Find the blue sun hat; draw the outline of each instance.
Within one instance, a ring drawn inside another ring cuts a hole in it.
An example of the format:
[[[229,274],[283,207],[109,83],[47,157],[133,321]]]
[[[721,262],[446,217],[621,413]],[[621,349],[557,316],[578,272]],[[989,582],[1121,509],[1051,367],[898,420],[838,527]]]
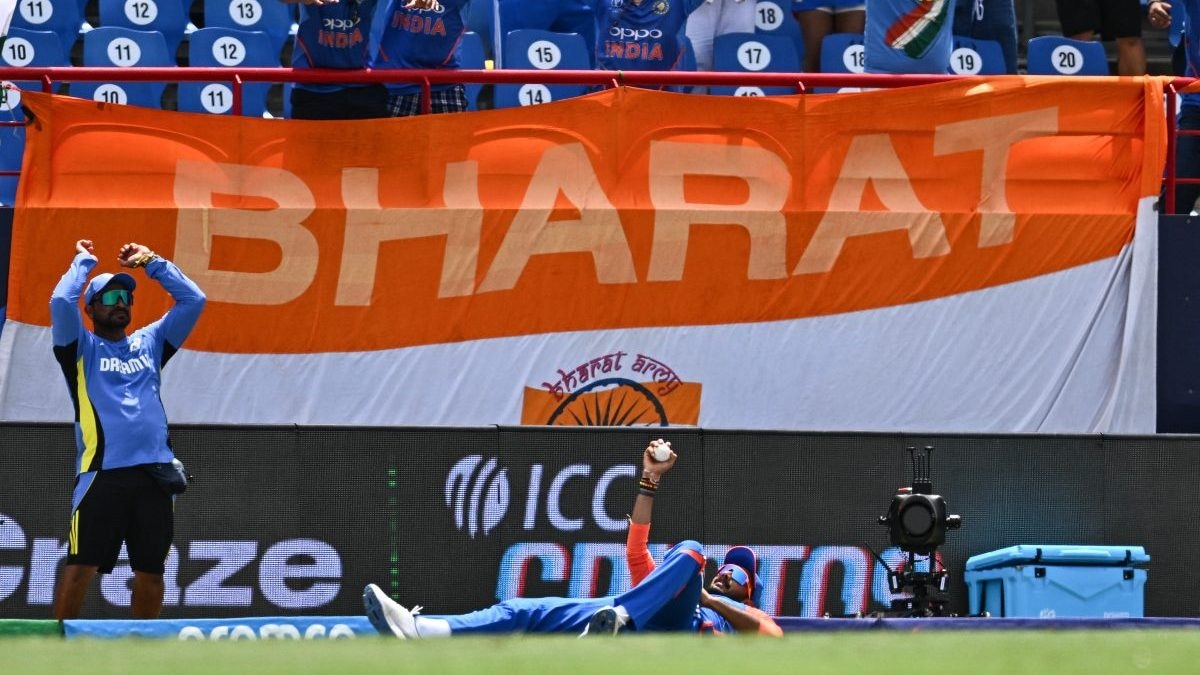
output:
[[[92,300],[96,293],[103,291],[110,285],[117,284],[132,292],[135,290],[136,282],[134,278],[128,274],[124,273],[102,273],[91,279],[87,286],[84,297],[85,304],[91,304]]]

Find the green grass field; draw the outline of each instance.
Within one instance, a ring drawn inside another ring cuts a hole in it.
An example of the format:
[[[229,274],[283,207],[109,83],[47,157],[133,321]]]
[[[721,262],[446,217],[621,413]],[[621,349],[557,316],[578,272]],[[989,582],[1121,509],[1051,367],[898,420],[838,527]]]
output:
[[[1200,631],[1187,629],[1161,630],[1051,631],[936,631],[844,633],[792,633],[781,639],[650,635],[584,640],[563,636],[529,636],[410,642],[370,638],[345,641],[184,642],[161,640],[68,641],[48,638],[11,638],[0,641],[0,670],[6,674],[79,672],[91,675],[164,672],[179,675],[297,674],[364,675],[371,673],[400,673],[512,675],[601,675],[681,672],[750,675],[784,673],[791,675],[835,674],[959,673],[1016,675],[1038,673],[1094,675],[1104,673],[1200,673]]]

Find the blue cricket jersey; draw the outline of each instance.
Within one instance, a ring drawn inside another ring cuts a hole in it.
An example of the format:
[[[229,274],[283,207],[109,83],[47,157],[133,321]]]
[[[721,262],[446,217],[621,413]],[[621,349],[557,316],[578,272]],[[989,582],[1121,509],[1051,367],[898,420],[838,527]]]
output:
[[[596,47],[595,52],[596,68],[603,70],[676,70],[683,54],[680,42],[688,16],[702,4],[705,0],[596,0]]]
[[[78,474],[144,464],[170,462],[174,457],[168,438],[166,413],[160,398],[161,370],[194,327],[206,301],[203,292],[173,264],[159,257],[144,267],[146,274],[160,283],[176,303],[163,317],[116,342],[103,339],[85,327],[79,305],[80,295],[97,260],[87,253],[79,253],[54,290],[50,301],[53,351],[65,377],[74,408]]]
[[[864,40],[865,70],[872,73],[921,73],[940,74],[948,72],[953,48],[954,0],[872,0],[867,14]]]
[[[377,0],[342,0],[334,4],[318,5],[301,4],[299,8],[300,18],[292,55],[292,67],[297,68],[361,69],[368,65],[370,31],[372,18],[377,8]],[[296,83],[296,87],[317,92],[332,92],[351,86],[363,86],[355,84]]]
[[[372,43],[379,46],[373,52],[372,67],[379,69],[456,69],[460,67],[459,46],[466,29],[466,18],[471,0],[439,0],[441,10],[421,9],[405,9],[408,0],[388,0],[380,5],[381,9],[372,28],[374,36]],[[421,87],[416,83],[399,82],[386,84],[390,94],[395,95],[420,93]],[[433,84],[433,90],[442,90],[455,86],[454,84]]]

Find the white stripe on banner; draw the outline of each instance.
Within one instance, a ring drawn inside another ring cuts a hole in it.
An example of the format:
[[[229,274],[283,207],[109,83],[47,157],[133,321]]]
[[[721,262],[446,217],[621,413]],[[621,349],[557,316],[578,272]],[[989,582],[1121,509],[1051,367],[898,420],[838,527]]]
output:
[[[643,354],[686,382],[700,385],[698,425],[709,427],[868,431],[1154,433],[1155,401],[1157,239],[1151,200],[1141,203],[1136,240],[1117,257],[1054,274],[971,293],[914,304],[818,318],[749,324],[610,330],[537,335],[370,352],[293,355],[237,355],[181,351],[165,369],[163,398],[172,421],[191,423],[339,425],[481,425],[521,423],[526,386],[547,394],[554,384],[565,382],[564,395],[583,388],[583,378],[562,379],[562,374],[605,355],[624,353],[620,371],[592,372],[593,380],[616,375],[654,385],[648,373],[634,373],[634,358]],[[30,421],[70,420],[71,404],[50,347],[50,330],[9,321],[0,340],[0,419]]]

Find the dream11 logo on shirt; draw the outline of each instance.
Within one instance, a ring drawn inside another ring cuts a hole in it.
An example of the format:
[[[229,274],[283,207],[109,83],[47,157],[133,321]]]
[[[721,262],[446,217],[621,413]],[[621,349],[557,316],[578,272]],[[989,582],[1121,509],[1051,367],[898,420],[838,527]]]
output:
[[[592,465],[581,463],[567,465],[547,480],[545,466],[536,462],[529,467],[528,491],[523,501],[522,523],[523,530],[530,531],[538,524],[539,512],[543,512],[550,525],[558,531],[573,532],[583,529],[590,515],[591,521],[603,531],[625,532],[627,525],[624,515],[614,518],[604,509],[608,491],[616,480],[622,478],[635,479],[640,469],[633,464],[616,464],[595,475]],[[487,536],[506,517],[513,502],[508,467],[501,466],[495,457],[485,459],[482,455],[470,455],[459,460],[449,472],[444,487],[444,503],[453,515],[456,528],[467,533],[471,538]],[[563,509],[562,498],[568,484],[576,481],[594,482],[590,503],[590,514],[566,514]]]

